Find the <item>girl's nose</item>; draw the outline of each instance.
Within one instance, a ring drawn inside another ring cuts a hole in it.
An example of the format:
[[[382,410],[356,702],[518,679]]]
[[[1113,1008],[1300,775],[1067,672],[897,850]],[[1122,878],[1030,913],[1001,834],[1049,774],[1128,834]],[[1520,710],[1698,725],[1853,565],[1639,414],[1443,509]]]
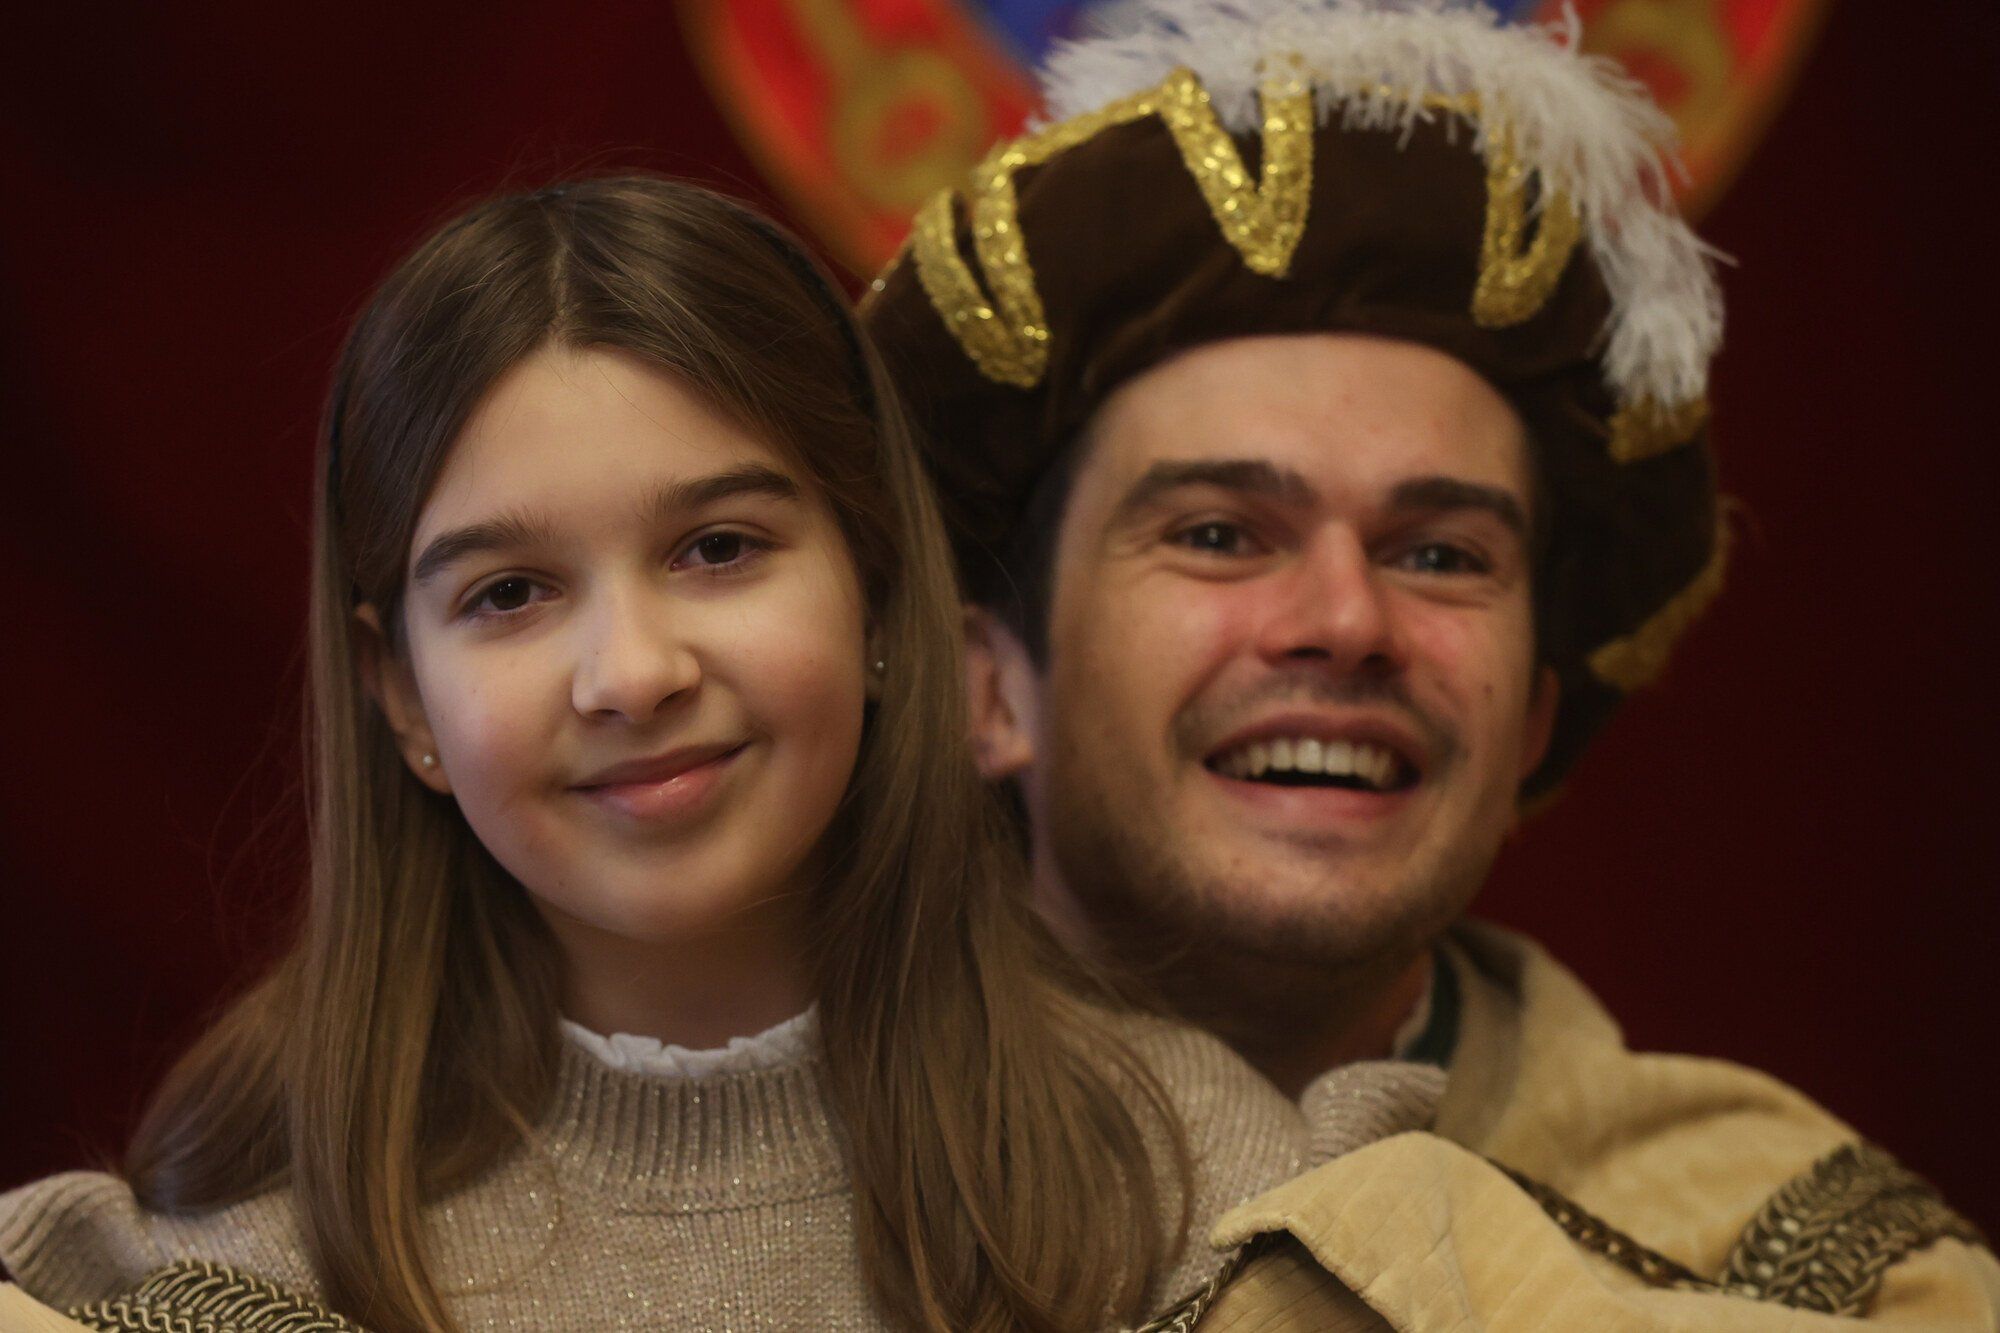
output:
[[[669,615],[639,591],[604,596],[583,627],[572,683],[572,705],[581,716],[638,723],[650,720],[674,700],[691,692],[702,678],[699,659],[685,635],[676,632]]]

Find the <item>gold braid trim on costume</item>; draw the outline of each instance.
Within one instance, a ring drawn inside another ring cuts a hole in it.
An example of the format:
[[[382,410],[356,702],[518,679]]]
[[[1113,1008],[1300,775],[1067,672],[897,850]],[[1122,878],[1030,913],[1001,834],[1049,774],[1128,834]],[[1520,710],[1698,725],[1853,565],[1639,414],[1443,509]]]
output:
[[[1857,1143],[1837,1150],[1778,1191],[1746,1229],[1729,1257],[1722,1282],[1732,1292],[1837,1316],[1863,1314],[1879,1288],[1885,1271],[1912,1253],[1946,1237],[1984,1245],[1984,1238],[1975,1226],[1952,1210],[1929,1184],[1880,1149]]]
[[[1117,125],[1157,114],[1169,131],[1223,234],[1252,270],[1273,277],[1283,276],[1304,232],[1311,184],[1314,113],[1311,93],[1294,71],[1272,76],[1261,87],[1263,147],[1259,182],[1253,183],[1234,142],[1214,112],[1208,94],[1192,71],[1181,67],[1161,84],[999,146],[974,169],[966,189],[975,254],[993,298],[989,301],[957,246],[953,191],[942,191],[924,204],[914,223],[911,250],[925,294],[965,353],[988,379],[1028,390],[1038,384],[1047,364],[1049,331],[1019,222],[1015,173],[1037,166]]]
[[[1518,1186],[1579,1246],[1614,1262],[1653,1286],[1707,1292],[1720,1291],[1719,1285],[1701,1278],[1683,1265],[1643,1245],[1577,1205],[1559,1192],[1497,1162],[1493,1163]]]
[[[292,1295],[267,1282],[222,1265],[185,1260],[152,1274],[129,1294],[71,1309],[67,1317],[101,1333],[366,1333],[360,1326],[311,1302]]]
[[[1729,531],[1725,519],[1718,513],[1713,554],[1701,572],[1632,633],[1601,645],[1589,654],[1586,665],[1596,678],[1628,694],[1654,681],[1663,671],[1677,640],[1721,591],[1729,553]]]
[[[1854,1144],[1836,1150],[1775,1192],[1743,1232],[1717,1280],[1704,1279],[1677,1262],[1642,1245],[1546,1186],[1495,1162],[1578,1246],[1608,1259],[1656,1287],[1738,1296],[1833,1315],[1865,1315],[1889,1267],[1943,1238],[1986,1244],[1977,1228],[1952,1210],[1929,1184],[1874,1146]]]
[[[1266,1232],[1253,1237],[1230,1253],[1216,1272],[1199,1287],[1152,1320],[1134,1330],[1130,1333],[1189,1333],[1214,1304],[1226,1286],[1256,1257],[1275,1244],[1284,1233]]]

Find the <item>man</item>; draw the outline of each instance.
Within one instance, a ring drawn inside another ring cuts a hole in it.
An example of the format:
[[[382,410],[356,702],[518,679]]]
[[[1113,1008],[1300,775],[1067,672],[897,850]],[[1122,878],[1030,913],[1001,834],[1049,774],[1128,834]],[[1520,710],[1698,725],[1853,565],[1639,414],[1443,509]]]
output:
[[[1400,1327],[1544,1327],[1559,1303],[1566,1327],[1739,1327],[1805,1310],[1941,1327],[1995,1327],[2000,1265],[1927,1187],[1793,1090],[1720,1062],[1633,1055],[1583,987],[1526,939],[1461,921],[1522,804],[1551,790],[1623,695],[1647,681],[1720,583],[1724,554],[1705,425],[1707,368],[1720,339],[1720,301],[1701,245],[1664,200],[1664,117],[1625,81],[1546,32],[1501,26],[1485,9],[1348,0],[1270,0],[1219,7],[1183,1],[1125,9],[1121,33],[1074,44],[1047,71],[1052,123],[994,151],[966,183],[920,212],[909,249],[873,284],[864,312],[929,432],[970,595],[972,714],[983,764],[1022,795],[1038,900],[1066,937],[1134,969],[1309,1106],[1345,1063],[1394,1056],[1448,1068],[1431,1135],[1403,1135],[1332,1161],[1226,1220],[1218,1241],[1289,1235],[1242,1274],[1272,1292],[1324,1267]]]

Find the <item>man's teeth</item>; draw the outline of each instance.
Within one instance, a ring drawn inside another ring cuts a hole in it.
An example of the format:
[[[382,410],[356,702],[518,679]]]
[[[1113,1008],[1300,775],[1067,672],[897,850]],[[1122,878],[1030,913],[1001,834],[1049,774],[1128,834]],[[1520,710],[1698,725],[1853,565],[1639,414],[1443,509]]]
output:
[[[1258,779],[1275,772],[1355,778],[1374,788],[1383,790],[1394,784],[1400,764],[1392,751],[1370,743],[1310,738],[1277,738],[1242,745],[1220,756],[1213,765],[1221,774],[1238,779]]]

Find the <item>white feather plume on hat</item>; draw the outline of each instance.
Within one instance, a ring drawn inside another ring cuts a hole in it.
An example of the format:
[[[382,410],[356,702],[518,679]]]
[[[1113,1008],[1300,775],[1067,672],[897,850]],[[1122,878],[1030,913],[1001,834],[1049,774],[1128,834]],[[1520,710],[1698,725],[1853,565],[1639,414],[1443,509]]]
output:
[[[1621,401],[1672,409],[1702,400],[1722,332],[1722,301],[1710,261],[1716,257],[1681,219],[1671,200],[1672,123],[1637,83],[1612,61],[1580,53],[1576,17],[1552,26],[1508,25],[1483,4],[1435,0],[1123,0],[1098,17],[1098,33],[1061,44],[1045,61],[1042,77],[1049,119],[1059,122],[1156,84],[1178,67],[1193,69],[1225,127],[1244,135],[1258,128],[1258,86],[1280,59],[1311,84],[1322,123],[1338,114],[1345,127],[1395,129],[1451,113],[1426,104],[1427,97],[1473,97],[1482,111],[1470,121],[1474,149],[1484,154],[1495,134],[1576,207],[1613,305],[1602,362],[1605,379]]]

